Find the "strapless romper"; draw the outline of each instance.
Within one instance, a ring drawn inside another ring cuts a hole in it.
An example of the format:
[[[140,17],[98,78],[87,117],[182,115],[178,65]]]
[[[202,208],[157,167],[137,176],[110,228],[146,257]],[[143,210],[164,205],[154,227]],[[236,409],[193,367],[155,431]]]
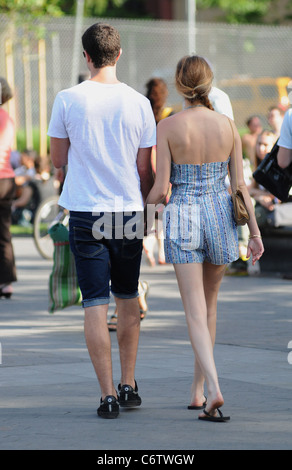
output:
[[[234,218],[232,200],[225,183],[228,172],[228,161],[199,164],[178,164],[172,163],[170,181],[172,185],[171,196],[163,214],[165,259],[169,263],[201,263],[205,261],[217,265],[227,264],[239,259],[237,227]]]

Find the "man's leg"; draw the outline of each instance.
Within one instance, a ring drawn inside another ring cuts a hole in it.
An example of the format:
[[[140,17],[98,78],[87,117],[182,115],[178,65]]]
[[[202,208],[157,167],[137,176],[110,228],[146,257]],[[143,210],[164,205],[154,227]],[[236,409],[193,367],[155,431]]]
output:
[[[97,411],[99,416],[106,418],[115,418],[118,414],[118,404],[113,397],[117,398],[112,376],[111,342],[107,324],[107,319],[108,305],[110,298],[109,286],[110,272],[108,242],[100,237],[95,238],[96,235],[92,231],[93,224],[104,215],[96,217],[88,213],[74,212],[70,211],[70,229],[69,236],[71,249],[75,257],[76,266],[79,284],[82,294],[83,299],[82,303],[84,308],[84,333],[90,357],[100,385],[102,402]]]
[[[107,324],[107,318],[108,304],[104,305],[100,305],[88,307],[85,308],[85,316],[84,327],[85,337],[90,357],[100,385],[102,399],[109,395],[117,396],[113,382],[112,373],[111,342]]]
[[[126,384],[130,385],[135,389],[135,371],[140,329],[140,316],[138,298],[126,299],[115,297],[118,312],[117,335],[119,346],[121,369],[121,385]]]
[[[111,289],[115,299],[118,313],[117,330],[117,337],[119,346],[121,369],[121,381],[118,389],[120,406],[126,407],[139,406],[141,403],[141,399],[138,394],[138,389],[135,382],[135,371],[140,329],[140,312],[138,298],[139,293],[138,288],[142,250],[142,237],[135,236],[128,237],[127,234],[131,235],[137,230],[138,222],[143,222],[143,212],[130,215],[123,214],[123,231],[124,237],[121,239],[117,238],[112,240],[110,252],[111,268]]]

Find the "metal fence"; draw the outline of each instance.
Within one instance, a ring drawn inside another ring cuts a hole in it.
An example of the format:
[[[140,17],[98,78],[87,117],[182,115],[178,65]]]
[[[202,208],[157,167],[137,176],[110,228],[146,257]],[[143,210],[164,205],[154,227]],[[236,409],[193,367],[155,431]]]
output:
[[[207,58],[213,66],[216,86],[223,87],[226,80],[235,79],[234,84],[239,93],[230,95],[235,111],[235,121],[239,127],[244,125],[245,120],[253,111],[251,104],[246,97],[246,88],[236,86],[246,78],[252,83],[254,78],[269,77],[273,79],[279,77],[292,77],[292,31],[290,27],[272,27],[249,25],[237,25],[198,23],[194,31],[189,31],[187,22],[105,19],[120,30],[123,52],[118,64],[118,78],[142,93],[145,94],[145,84],[150,77],[157,76],[164,78],[168,84],[169,92],[168,104],[177,106],[181,101],[174,87],[174,73],[177,62],[184,55],[193,51]],[[81,36],[83,31],[93,23],[102,20],[95,18],[84,18],[82,24],[77,24],[74,17],[48,18],[34,23],[33,28],[13,24],[8,17],[0,14],[0,74],[12,80],[15,93],[14,103],[12,109],[18,130],[25,130],[29,139],[29,128],[42,128],[45,133],[55,95],[60,90],[71,86],[78,82],[78,74],[88,72],[82,55]],[[258,107],[255,111],[264,116],[267,110],[267,104],[278,104],[279,98],[272,90],[269,96],[263,96],[259,102],[251,101]],[[40,27],[43,33],[43,40],[37,40]],[[237,104],[241,101],[241,110],[237,112]]]

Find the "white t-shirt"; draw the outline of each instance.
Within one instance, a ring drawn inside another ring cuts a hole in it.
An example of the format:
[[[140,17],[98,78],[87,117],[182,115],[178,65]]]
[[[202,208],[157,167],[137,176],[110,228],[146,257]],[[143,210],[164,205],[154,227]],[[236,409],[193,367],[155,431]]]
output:
[[[283,122],[281,128],[280,137],[278,143],[279,146],[289,149],[292,149],[292,108],[287,111],[286,111]]]
[[[216,111],[227,116],[233,120],[234,120],[234,116],[232,107],[231,102],[228,95],[222,90],[216,87],[212,87],[208,97],[215,111]]]
[[[73,211],[98,212],[139,211],[143,209],[143,201],[140,186],[140,180],[136,164],[138,149],[151,147],[156,144],[156,125],[151,106],[148,99],[124,83],[108,84],[87,80],[80,84],[58,93],[53,106],[48,132],[49,136],[59,138],[69,138],[70,144],[68,155],[68,168],[62,193],[59,200],[61,206]]]

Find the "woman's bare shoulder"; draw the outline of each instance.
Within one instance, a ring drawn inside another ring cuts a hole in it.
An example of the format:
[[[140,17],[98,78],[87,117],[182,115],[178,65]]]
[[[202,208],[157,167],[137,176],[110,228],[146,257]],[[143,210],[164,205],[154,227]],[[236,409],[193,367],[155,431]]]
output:
[[[167,130],[172,128],[176,126],[178,122],[180,122],[181,119],[179,115],[181,113],[177,113],[175,114],[170,116],[159,121],[157,125],[157,131],[160,132],[167,132]]]

